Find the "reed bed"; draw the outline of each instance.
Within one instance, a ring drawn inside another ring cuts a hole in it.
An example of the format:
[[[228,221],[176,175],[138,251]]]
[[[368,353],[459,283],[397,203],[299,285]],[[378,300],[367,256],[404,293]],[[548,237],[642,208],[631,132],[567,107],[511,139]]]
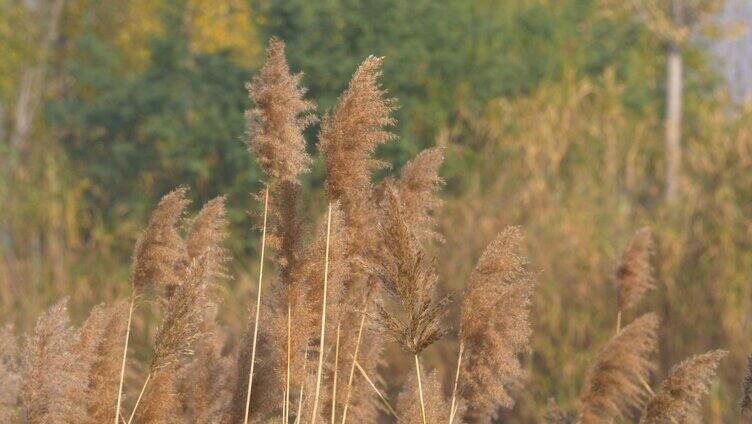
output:
[[[322,116],[317,144],[326,172],[326,219],[308,227],[301,211],[301,178],[314,164],[302,133],[317,120],[314,103],[306,97],[301,74],[290,73],[281,40],[272,39],[267,50],[265,67],[246,87],[255,107],[247,112],[247,145],[265,172],[264,191],[257,196],[264,206],[257,297],[249,304],[244,336],[232,344],[229,329],[217,322],[217,290],[229,279],[224,197],[209,200],[194,217],[188,217],[188,188],[180,187],[162,197],[133,251],[131,300],[95,307],[79,329],[70,324],[64,300],[49,308],[19,349],[13,329],[5,326],[0,333],[0,421],[38,423],[267,423],[352,423],[392,421],[403,423],[481,423],[504,419],[501,410],[512,408],[526,381],[526,358],[533,335],[531,311],[537,272],[523,255],[523,229],[507,227],[484,249],[462,293],[441,293],[432,253],[442,240],[432,216],[440,204],[442,148],[423,150],[397,174],[375,181],[374,173],[388,166],[373,157],[377,148],[396,139],[389,129],[396,103],[379,84],[382,58],[369,57],[359,66],[333,110]],[[696,419],[703,394],[708,391],[724,351],[717,350],[690,358],[674,367],[656,390],[650,386],[655,370],[660,318],[651,312],[623,324],[624,312],[638,305],[645,294],[654,289],[652,235],[648,228],[639,230],[625,248],[614,274],[617,295],[614,334],[595,355],[580,391],[579,409],[566,411],[550,400],[546,420],[551,423],[686,422]],[[134,368],[128,353],[132,319],[143,302],[154,302],[163,310],[148,368],[140,370],[141,385],[132,408],[123,411],[127,369]],[[446,317],[455,297],[460,308],[457,358],[443,363],[444,369],[429,369],[420,357],[451,330]],[[397,343],[415,367],[397,396],[389,396],[383,375],[392,360],[384,354],[384,343]],[[752,377],[747,376],[739,416],[750,420]],[[264,264],[276,271],[269,287],[262,287]],[[452,377],[446,385],[442,372]]]

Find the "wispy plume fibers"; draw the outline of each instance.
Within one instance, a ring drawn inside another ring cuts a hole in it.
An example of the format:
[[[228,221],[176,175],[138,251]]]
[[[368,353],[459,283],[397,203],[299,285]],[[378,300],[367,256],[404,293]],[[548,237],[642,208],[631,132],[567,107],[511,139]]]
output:
[[[657,346],[657,331],[659,320],[655,314],[646,314],[632,322],[610,340],[598,355],[593,366],[588,373],[580,398],[582,406],[580,420],[582,424],[608,423],[615,418],[629,416],[631,411],[639,410],[647,399],[648,394],[644,385],[655,365],[651,356],[655,353]]]
[[[653,275],[653,269],[650,261],[654,253],[654,245],[650,228],[645,227],[636,232],[626,246],[615,272],[615,276],[619,311],[623,311],[637,303],[645,293],[655,287]]]
[[[699,411],[701,397],[707,393],[720,361],[729,353],[722,350],[716,350],[690,358],[672,367],[656,394],[650,401],[647,406],[640,423],[647,424],[681,423],[694,422],[700,420]]]
[[[85,394],[85,404],[87,411],[87,418],[80,423],[96,424],[109,422],[113,417],[118,398],[118,386],[121,363],[122,345],[126,330],[128,310],[128,304],[124,302],[119,302],[113,305],[99,305],[94,307],[78,332],[74,351],[79,357],[78,367],[88,370],[88,386],[82,390]]]
[[[529,350],[529,342],[532,331],[529,319],[531,301],[534,289],[534,275],[529,269],[527,261],[519,253],[522,234],[518,228],[512,227],[503,231],[486,248],[471,275],[463,300],[460,319],[460,342],[464,350],[459,373],[459,396],[468,406],[468,416],[484,422],[491,421],[498,407],[512,407],[514,403],[511,392],[520,386],[525,376],[519,356]]]
[[[431,423],[443,423],[448,422],[450,410],[447,402],[436,371],[429,373],[424,372],[421,378],[421,383],[424,400],[426,407],[426,422]],[[396,411],[399,418],[398,422],[406,424],[422,424],[421,409],[418,388],[417,379],[415,375],[411,375],[407,380],[397,400]]]
[[[416,355],[443,336],[446,331],[441,321],[447,313],[451,297],[445,297],[437,302],[433,300],[437,279],[432,262],[421,249],[418,239],[405,218],[404,211],[395,189],[388,187],[385,202],[385,218],[382,229],[386,249],[376,262],[372,264],[373,274],[381,283],[387,294],[400,305],[396,313],[381,305],[378,305],[380,321],[387,333],[408,352]]]
[[[175,390],[178,379],[178,370],[194,352],[196,342],[206,336],[205,320],[212,305],[207,293],[207,266],[201,259],[193,261],[186,272],[186,277],[182,284],[177,287],[166,308],[162,322],[155,339],[155,349],[149,371],[148,386],[136,414],[137,422],[160,423],[173,423],[177,421],[180,413],[179,397]]]
[[[163,197],[152,213],[147,228],[137,242],[134,250],[133,267],[133,278],[134,293],[155,293],[168,297],[181,282],[184,276],[183,272],[187,264],[188,260],[185,243],[179,232],[178,224],[182,221],[185,209],[189,202],[186,198],[187,189],[181,187],[174,190]]]
[[[256,157],[264,172],[270,179],[277,180],[297,181],[298,176],[308,170],[311,160],[305,150],[305,141],[302,134],[304,129],[317,119],[310,113],[316,108],[312,102],[304,99],[306,89],[300,85],[302,74],[291,74],[284,53],[284,42],[273,38],[266,51],[266,61],[259,74],[246,87],[255,107],[245,113],[248,139],[247,144]]]
[[[64,299],[52,307],[38,320],[32,336],[26,342],[23,355],[23,389],[22,394],[27,423],[32,424],[65,423],[70,422],[86,422],[86,406],[83,401],[83,388],[87,387],[86,370],[81,368],[79,362],[80,358],[73,350],[76,339],[75,330],[70,326],[66,303]]]

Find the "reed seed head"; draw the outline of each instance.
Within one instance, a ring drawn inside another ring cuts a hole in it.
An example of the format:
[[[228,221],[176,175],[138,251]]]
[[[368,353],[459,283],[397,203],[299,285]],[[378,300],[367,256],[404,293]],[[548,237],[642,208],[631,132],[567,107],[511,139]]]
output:
[[[654,245],[650,228],[646,227],[636,232],[630,240],[624,250],[619,264],[615,272],[615,277],[619,310],[624,310],[635,305],[643,296],[647,292],[655,287],[651,259],[654,253]]]
[[[716,350],[692,357],[672,367],[656,394],[648,404],[641,420],[640,424],[654,424],[695,422],[700,419],[699,412],[701,397],[708,392],[720,361],[727,355],[728,351]]]

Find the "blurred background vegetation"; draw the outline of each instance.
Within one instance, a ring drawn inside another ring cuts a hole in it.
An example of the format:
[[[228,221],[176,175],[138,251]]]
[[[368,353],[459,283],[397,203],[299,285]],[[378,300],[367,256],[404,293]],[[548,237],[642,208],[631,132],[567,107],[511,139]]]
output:
[[[435,250],[445,290],[460,290],[484,246],[505,225],[521,225],[526,233],[526,249],[540,281],[535,303],[533,349],[526,362],[531,377],[515,409],[504,414],[507,422],[540,422],[548,397],[574,409],[587,366],[615,328],[615,293],[611,276],[621,247],[636,229],[649,224],[655,231],[658,247],[656,263],[659,286],[645,306],[662,316],[659,381],[672,364],[691,354],[722,347],[732,351],[704,407],[708,423],[735,422],[743,369],[752,343],[752,108],[745,104],[748,76],[728,71],[717,51],[729,56],[734,39],[750,40],[742,28],[721,16],[752,20],[746,1],[658,0],[615,1],[611,0],[130,0],[0,0],[0,305],[4,319],[27,331],[39,313],[61,296],[70,296],[74,316],[81,317],[93,304],[129,296],[129,263],[133,243],[157,199],[177,185],[188,186],[197,205],[217,195],[227,194],[235,278],[227,283],[222,318],[239,331],[251,305],[257,240],[254,193],[262,186],[260,169],[242,143],[245,111],[250,105],[243,86],[260,66],[265,41],[274,34],[286,41],[291,69],[305,71],[304,81],[321,114],[331,108],[358,63],[369,54],[386,56],[383,84],[399,100],[397,140],[378,153],[397,169],[420,149],[437,144],[447,147],[445,205],[438,218],[446,241]],[[312,223],[322,212],[322,165],[318,162],[306,180],[306,209]],[[672,114],[670,64],[672,55],[680,65],[680,115]],[[153,331],[152,316],[146,313],[137,324],[135,348],[144,350]],[[451,338],[433,349],[433,365],[451,371],[439,358],[454,358],[457,349]],[[681,129],[678,158],[669,142],[670,126]],[[662,8],[667,3],[680,3],[683,14]],[[391,391],[399,387],[399,372],[388,383]],[[312,152],[317,130],[308,133]],[[738,77],[730,86],[722,76]]]

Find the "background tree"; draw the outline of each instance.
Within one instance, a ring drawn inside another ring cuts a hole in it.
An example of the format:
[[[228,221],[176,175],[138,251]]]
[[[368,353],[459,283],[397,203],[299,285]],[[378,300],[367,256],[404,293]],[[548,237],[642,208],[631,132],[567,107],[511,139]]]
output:
[[[657,36],[666,47],[666,94],[665,117],[665,195],[667,203],[672,204],[676,202],[682,162],[682,149],[681,145],[683,92],[683,69],[682,50],[699,25],[706,24],[709,18],[722,7],[724,0],[631,0],[636,13],[652,33]]]

